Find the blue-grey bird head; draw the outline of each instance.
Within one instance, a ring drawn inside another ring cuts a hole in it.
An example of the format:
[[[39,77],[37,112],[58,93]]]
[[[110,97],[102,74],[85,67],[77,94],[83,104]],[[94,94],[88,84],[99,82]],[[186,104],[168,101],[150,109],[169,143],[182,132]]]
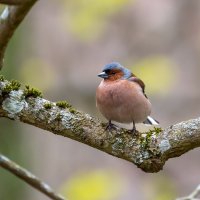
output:
[[[102,78],[107,79],[110,77],[115,75],[115,73],[120,72],[122,72],[122,75],[120,79],[127,79],[131,77],[132,76],[132,72],[128,69],[122,66],[120,63],[116,62],[111,62],[113,63],[106,64],[103,69],[102,71],[103,72],[97,75]]]

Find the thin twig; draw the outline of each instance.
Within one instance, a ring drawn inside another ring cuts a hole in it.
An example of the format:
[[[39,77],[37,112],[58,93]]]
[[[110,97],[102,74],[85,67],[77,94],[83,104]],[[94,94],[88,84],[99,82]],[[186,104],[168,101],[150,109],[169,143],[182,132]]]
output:
[[[4,10],[0,17],[0,71],[3,66],[4,56],[6,48],[14,32],[19,25],[27,14],[31,8],[37,0],[26,0],[24,3],[24,4],[16,6],[7,6]]]
[[[52,190],[50,186],[43,182],[38,178],[27,170],[18,165],[14,162],[9,159],[3,155],[0,154],[0,166],[9,171],[26,182],[30,185],[43,193],[49,197],[54,200],[64,200],[65,198],[57,194]]]
[[[200,198],[196,198],[200,195],[200,183],[197,187],[189,196],[185,197],[178,198],[175,200],[200,200]]]

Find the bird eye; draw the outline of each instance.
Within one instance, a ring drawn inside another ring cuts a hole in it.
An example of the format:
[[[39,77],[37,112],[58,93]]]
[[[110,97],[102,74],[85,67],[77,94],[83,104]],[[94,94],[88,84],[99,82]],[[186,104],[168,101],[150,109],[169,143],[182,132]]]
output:
[[[104,70],[105,73],[109,75],[115,75],[117,73],[115,71],[108,69]]]
[[[108,74],[110,73],[110,69],[108,69],[103,71]]]

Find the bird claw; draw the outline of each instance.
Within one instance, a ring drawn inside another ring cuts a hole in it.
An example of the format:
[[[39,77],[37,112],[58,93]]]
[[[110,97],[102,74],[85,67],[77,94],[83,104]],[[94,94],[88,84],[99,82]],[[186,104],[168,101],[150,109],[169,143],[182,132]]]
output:
[[[136,135],[134,136],[137,136],[139,135],[139,132],[135,129],[137,128],[134,128],[129,131],[130,133],[130,134]]]
[[[116,129],[116,126],[110,122],[109,121],[105,129],[106,130],[112,131],[110,130],[112,129]]]

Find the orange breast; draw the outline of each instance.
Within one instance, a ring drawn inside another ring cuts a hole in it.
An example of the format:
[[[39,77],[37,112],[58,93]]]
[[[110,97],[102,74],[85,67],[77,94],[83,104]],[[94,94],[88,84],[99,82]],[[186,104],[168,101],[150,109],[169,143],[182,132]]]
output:
[[[147,116],[150,114],[151,110],[151,105],[149,101],[144,95],[141,88],[137,83],[131,82],[127,80],[107,81],[103,80],[97,89],[96,94],[96,103],[98,108],[103,115],[109,120],[115,120],[113,121],[128,123],[133,121],[137,123],[137,122],[141,122],[145,121]]]

